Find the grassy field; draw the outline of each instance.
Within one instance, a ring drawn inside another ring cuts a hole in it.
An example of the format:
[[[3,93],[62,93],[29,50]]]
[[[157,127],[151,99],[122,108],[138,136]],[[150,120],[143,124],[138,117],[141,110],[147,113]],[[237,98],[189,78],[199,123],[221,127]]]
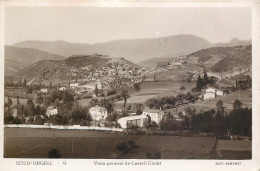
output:
[[[243,105],[243,107],[247,107],[246,106],[250,108],[252,107],[252,90],[250,89],[248,90],[242,91],[238,91],[227,95],[225,96],[220,96],[216,98],[203,101],[193,104],[193,106],[199,106],[211,108],[215,108],[216,106],[217,101],[221,99],[223,102],[223,106],[228,109],[233,109],[233,104],[236,99],[240,99]]]
[[[130,96],[130,98],[128,98],[127,103],[144,103],[147,99],[151,98],[160,97],[164,97],[178,94],[179,93],[186,93],[190,90],[191,90],[194,85],[193,83],[185,82],[173,82],[167,81],[169,82],[144,82],[140,84],[140,88],[141,88],[139,92],[133,91],[131,91]],[[179,90],[181,86],[185,86],[186,89],[183,91]],[[124,103],[123,99],[122,101],[121,101],[116,102],[122,104]]]
[[[234,140],[232,141],[228,140],[219,140],[217,141],[216,150],[219,150],[221,154],[223,159],[251,159],[252,157],[252,142],[247,141],[243,140]]]
[[[91,98],[87,99],[83,99],[79,100],[78,101],[81,106],[88,106],[89,102],[93,99]]]
[[[48,151],[54,148],[58,149],[61,153],[62,158],[115,158],[117,154],[115,148],[115,147],[118,142],[126,141],[129,139],[136,140],[140,136],[130,135],[119,135],[110,133],[89,131],[73,130],[61,130],[29,129],[25,128],[21,129],[11,128],[5,128],[5,145],[4,156],[8,158],[48,158]]]
[[[146,152],[153,152],[159,150],[165,159],[174,159],[179,158],[183,159],[194,158],[216,158],[215,151],[212,149],[215,143],[215,138],[211,137],[185,137],[163,136],[154,136],[128,135],[123,135],[101,132],[77,130],[61,130],[18,128],[5,128],[5,141],[4,156],[8,158],[48,158],[48,151],[54,148],[58,149],[61,152],[62,158],[115,158],[119,155],[115,148],[116,144],[130,139],[135,141],[138,147],[129,151],[125,154],[120,156],[119,158],[141,158],[146,159]]]

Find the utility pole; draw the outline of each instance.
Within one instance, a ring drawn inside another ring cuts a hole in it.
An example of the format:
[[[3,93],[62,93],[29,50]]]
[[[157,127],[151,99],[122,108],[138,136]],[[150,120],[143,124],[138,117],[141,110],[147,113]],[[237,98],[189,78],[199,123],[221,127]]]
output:
[[[74,149],[73,144],[73,137],[72,139],[72,153],[74,153],[74,150],[73,147]]]

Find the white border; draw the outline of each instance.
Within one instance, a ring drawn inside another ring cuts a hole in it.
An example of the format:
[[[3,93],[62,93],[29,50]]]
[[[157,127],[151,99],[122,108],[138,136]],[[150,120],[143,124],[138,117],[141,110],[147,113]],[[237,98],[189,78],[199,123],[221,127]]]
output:
[[[62,161],[66,161],[67,165],[58,164],[51,166],[17,166],[15,161],[39,161],[38,159],[3,159],[3,118],[0,122],[1,129],[0,134],[0,140],[1,144],[0,149],[0,170],[45,170],[70,170],[74,169],[81,170],[122,170],[173,170],[173,169],[186,171],[187,170],[260,170],[260,149],[259,151],[260,144],[260,125],[259,127],[260,119],[260,92],[259,76],[260,70],[260,4],[260,0],[252,1],[240,0],[239,2],[235,1],[227,1],[218,3],[217,1],[205,1],[198,2],[194,1],[188,2],[173,1],[155,2],[133,2],[105,1],[79,1],[75,2],[69,0],[65,1],[62,1],[23,1],[16,2],[14,1],[0,2],[0,16],[1,14],[0,23],[1,24],[0,31],[0,58],[1,56],[0,67],[1,71],[0,78],[0,89],[1,87],[0,96],[0,114],[3,114],[3,106],[4,98],[3,100],[4,68],[4,7],[9,6],[51,6],[62,7],[60,6],[69,7],[150,7],[154,8],[159,7],[165,7],[169,8],[174,7],[252,7],[252,36],[253,50],[252,54],[253,60],[252,69],[253,79],[252,90],[253,94],[252,98],[253,102],[253,141],[252,145],[253,149],[252,153],[253,159],[251,160],[241,160],[242,164],[241,166],[215,165],[216,161],[220,161],[224,162],[227,160],[162,160],[162,165],[158,166],[119,166],[115,167],[107,166],[95,166],[93,161],[106,161],[108,160],[76,159],[77,160],[69,159],[63,159],[53,160],[53,163],[57,162],[62,163]],[[126,160],[109,160],[112,161],[126,161]],[[40,161],[49,161],[51,160],[46,159]],[[226,161],[231,162],[231,159]],[[127,160],[130,161],[134,160]]]

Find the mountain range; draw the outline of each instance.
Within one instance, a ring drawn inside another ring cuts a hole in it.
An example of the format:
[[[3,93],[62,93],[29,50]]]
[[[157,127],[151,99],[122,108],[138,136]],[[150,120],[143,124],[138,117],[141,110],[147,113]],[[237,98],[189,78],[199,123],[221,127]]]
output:
[[[191,35],[174,35],[172,36],[157,38],[119,40],[102,43],[92,44],[73,43],[62,41],[55,41],[51,42],[45,41],[26,41],[17,43],[11,46],[5,46],[5,75],[12,75],[21,69],[42,60],[63,60],[70,56],[75,54],[84,55],[101,54],[110,57],[123,57],[127,60],[145,67],[155,66],[157,62],[163,61],[167,58],[172,58],[178,55],[187,55],[202,49],[219,46],[220,47],[224,47],[236,45],[244,45],[251,44],[251,41],[242,41],[235,38],[226,43],[219,43],[215,44],[210,42],[203,38]]]
[[[49,42],[45,41],[30,41],[20,42],[12,45],[16,47],[28,48],[32,48],[59,55],[67,57],[80,54],[83,55],[91,55],[94,53],[102,54],[103,55],[107,55],[110,57],[123,57],[128,60],[135,63],[148,59],[165,56],[170,56],[182,53],[188,54],[204,48],[212,47],[214,45],[205,39],[196,36],[190,35],[176,35],[172,36],[158,38],[136,39],[129,39],[112,41],[103,43],[91,44],[83,44],[60,41]]]

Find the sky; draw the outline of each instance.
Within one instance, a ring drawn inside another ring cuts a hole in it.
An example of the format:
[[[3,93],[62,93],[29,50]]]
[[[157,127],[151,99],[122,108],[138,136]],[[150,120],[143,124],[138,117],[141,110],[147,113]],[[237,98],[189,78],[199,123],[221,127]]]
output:
[[[235,7],[217,8],[178,8],[174,7],[154,8],[138,8],[134,7],[130,8],[92,7],[21,7],[9,7],[5,8],[5,44],[10,45],[18,42],[30,40],[53,41],[62,40],[70,42],[85,43],[91,44],[111,41],[121,39],[151,38],[182,34],[189,34],[198,36],[206,39],[213,43],[230,41],[234,37],[243,40],[251,39],[251,17],[251,8],[239,8]]]

